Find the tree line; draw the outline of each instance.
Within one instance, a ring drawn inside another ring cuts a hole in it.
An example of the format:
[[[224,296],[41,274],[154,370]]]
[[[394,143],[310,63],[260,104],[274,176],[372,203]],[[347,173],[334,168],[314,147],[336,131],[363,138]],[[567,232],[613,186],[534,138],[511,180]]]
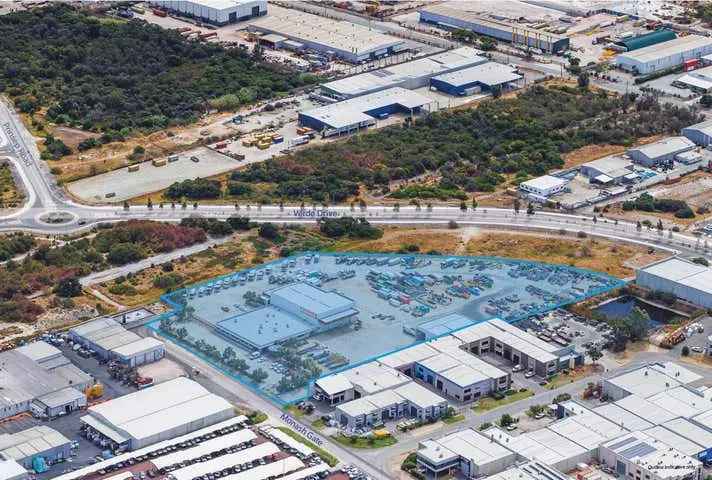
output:
[[[370,189],[387,190],[390,181],[410,179],[425,173],[440,174],[440,182],[421,192],[426,195],[461,197],[462,192],[493,191],[509,174],[522,178],[541,175],[563,166],[562,155],[584,146],[594,144],[630,145],[638,138],[657,134],[677,132],[683,127],[701,120],[695,109],[659,103],[654,97],[629,94],[623,96],[568,87],[548,87],[537,85],[523,92],[517,98],[489,100],[470,110],[438,112],[401,126],[392,126],[352,137],[347,140],[297,151],[291,154],[250,165],[231,174],[231,181],[259,185],[267,199],[308,199],[318,202],[341,202],[358,195],[360,186]],[[411,196],[416,190],[395,191],[396,196]]]
[[[109,134],[104,139],[84,143],[85,148],[117,136],[121,138],[135,129],[149,131],[192,122],[208,109],[229,104],[231,108],[274,96],[314,81],[314,77],[297,73],[285,67],[265,63],[238,49],[227,49],[219,45],[187,40],[178,33],[137,19],[124,22],[95,18],[79,8],[56,2],[43,8],[0,15],[0,91],[9,94],[23,112],[32,113],[46,106],[49,121]]]

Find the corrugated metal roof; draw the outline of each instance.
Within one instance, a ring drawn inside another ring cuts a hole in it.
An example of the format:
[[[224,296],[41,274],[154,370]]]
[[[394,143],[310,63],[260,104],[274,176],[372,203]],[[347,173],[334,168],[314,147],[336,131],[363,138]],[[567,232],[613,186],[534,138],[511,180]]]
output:
[[[658,30],[619,41],[617,44],[625,47],[627,51],[631,51],[657,44],[663,42],[675,39],[676,35],[674,32],[668,29],[660,29]]]

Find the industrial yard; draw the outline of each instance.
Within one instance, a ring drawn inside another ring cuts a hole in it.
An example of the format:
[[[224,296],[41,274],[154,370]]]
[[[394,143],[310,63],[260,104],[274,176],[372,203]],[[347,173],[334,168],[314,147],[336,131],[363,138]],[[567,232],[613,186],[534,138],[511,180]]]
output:
[[[418,326],[429,320],[457,313],[464,315],[454,326],[442,327],[442,332],[499,316],[511,322],[618,287],[622,283],[605,275],[566,267],[490,258],[348,254],[316,254],[298,256],[180,290],[164,299],[178,311],[151,325],[163,334],[194,351],[215,352],[219,361],[228,346],[244,363],[238,376],[249,383],[253,383],[247,373],[260,367],[267,374],[257,386],[263,392],[283,402],[303,397],[309,381],[319,374],[356,364],[417,342],[421,337]],[[286,346],[314,360],[313,364],[300,367],[304,383],[293,389],[283,381],[285,375],[294,376],[293,365],[287,365],[279,358],[289,354],[281,347]],[[320,318],[322,308],[332,318],[313,324],[312,314]]]

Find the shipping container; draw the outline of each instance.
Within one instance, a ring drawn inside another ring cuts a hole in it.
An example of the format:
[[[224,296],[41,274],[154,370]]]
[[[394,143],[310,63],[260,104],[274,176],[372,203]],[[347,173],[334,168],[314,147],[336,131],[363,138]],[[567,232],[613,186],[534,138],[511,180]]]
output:
[[[136,13],[140,14],[144,14],[145,13],[145,9],[138,6],[132,6],[131,9],[133,11]]]
[[[152,160],[152,165],[156,167],[160,167],[165,166],[167,162],[166,159],[156,159]]]
[[[175,162],[179,160],[179,155],[175,154],[168,156],[168,162]]]
[[[156,8],[152,9],[153,14],[160,17],[167,17],[167,13],[165,11],[158,9],[154,9]]]
[[[294,145],[301,145],[309,143],[310,137],[307,135],[299,135],[301,136],[296,137],[291,140],[291,144]]]
[[[284,141],[284,137],[281,135],[277,135],[272,137],[272,142],[276,144],[277,143],[281,143]]]
[[[131,165],[129,166],[128,167],[128,172],[135,172],[139,171],[140,167],[140,165]]]

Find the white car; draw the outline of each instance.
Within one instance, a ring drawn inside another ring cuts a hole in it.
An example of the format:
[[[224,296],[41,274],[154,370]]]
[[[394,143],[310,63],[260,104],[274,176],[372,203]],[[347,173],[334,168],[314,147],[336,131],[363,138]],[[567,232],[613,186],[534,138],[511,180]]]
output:
[[[698,346],[694,346],[690,348],[692,352],[701,353],[705,350],[702,347]]]
[[[512,372],[515,373],[523,370],[524,368],[521,364],[517,364],[512,368]]]
[[[524,374],[525,378],[530,378],[534,376],[535,376],[535,374],[533,370],[529,370]]]
[[[516,424],[511,424],[506,427],[507,432],[508,431],[512,431],[518,428]]]

